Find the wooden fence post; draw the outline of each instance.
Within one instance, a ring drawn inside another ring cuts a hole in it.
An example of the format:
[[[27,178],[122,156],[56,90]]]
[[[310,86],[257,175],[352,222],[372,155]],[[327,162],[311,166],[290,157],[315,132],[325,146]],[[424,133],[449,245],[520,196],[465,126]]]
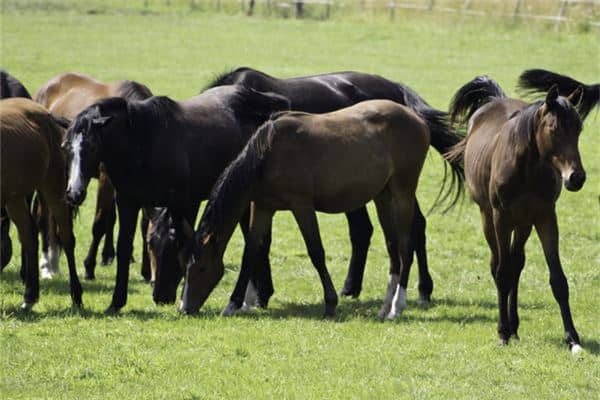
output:
[[[395,12],[396,4],[395,0],[391,0],[389,4],[390,20],[392,20],[393,21],[395,17]]]
[[[521,0],[516,0],[514,14],[513,19],[516,20],[518,19],[520,11],[520,8]]]
[[[434,7],[435,1],[436,0],[430,0],[428,8],[429,11],[432,11]]]
[[[568,0],[561,0],[560,5],[558,17],[557,16],[555,27],[555,31],[557,31],[558,32],[560,28],[560,25],[564,16],[565,9],[567,1]]]

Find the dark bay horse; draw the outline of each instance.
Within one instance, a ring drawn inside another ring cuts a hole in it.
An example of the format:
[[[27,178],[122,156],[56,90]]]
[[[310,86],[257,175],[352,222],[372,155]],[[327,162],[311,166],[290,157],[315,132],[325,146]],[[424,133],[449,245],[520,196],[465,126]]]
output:
[[[117,248],[117,273],[115,289],[109,311],[117,311],[126,305],[129,261],[137,216],[140,208],[168,207],[174,219],[178,234],[184,239],[185,229],[191,231],[200,201],[207,198],[214,183],[219,175],[243,147],[256,128],[273,112],[289,108],[289,101],[281,96],[258,92],[235,84],[209,90],[189,100],[176,102],[166,97],[152,97],[144,101],[134,101],[121,98],[108,98],[95,103],[84,110],[75,118],[69,128],[64,145],[71,163],[66,194],[68,201],[76,205],[83,203],[90,178],[101,161],[105,165],[107,174],[116,189],[120,225]],[[157,279],[154,291],[158,290],[162,279]],[[167,274],[176,275],[175,271],[161,271]],[[191,242],[188,247],[198,247]]]
[[[64,247],[69,269],[71,296],[75,306],[81,306],[82,289],[76,271],[74,255],[75,239],[73,235],[70,210],[64,198],[65,183],[65,161],[60,146],[65,125],[54,117],[42,106],[28,99],[14,98],[0,101],[0,137],[2,145],[0,149],[0,181],[1,195],[0,206],[5,207],[9,216],[16,225],[23,250],[25,273],[25,288],[23,308],[30,309],[39,297],[39,275],[37,257],[37,230],[26,199],[29,194],[37,190],[37,195],[48,207],[56,221],[61,242]]]
[[[407,106],[426,120],[432,132],[431,145],[441,154],[447,153],[451,146],[459,142],[461,138],[450,131],[445,120],[446,113],[431,108],[420,96],[407,86],[376,75],[354,72],[341,72],[284,79],[276,78],[251,68],[243,67],[217,77],[211,84],[211,87],[227,84],[242,84],[258,90],[281,94],[290,100],[292,110],[314,113],[325,113],[344,108],[365,100],[388,99]],[[345,214],[348,220],[352,250],[348,273],[341,294],[347,296],[358,297],[360,293],[368,250],[373,230],[366,208],[362,206],[355,210],[350,210]],[[425,219],[417,202],[411,230],[409,269],[412,262],[413,250],[416,255],[419,268],[419,301],[425,303],[430,301],[433,285],[428,269],[426,253]],[[260,303],[266,304],[273,292],[272,283],[262,282],[267,288],[258,288]],[[453,183],[462,184],[462,165],[452,164]],[[267,270],[260,273],[268,276]]]
[[[582,91],[579,87],[566,97],[560,96],[556,85],[550,88],[544,100],[529,104],[523,101],[507,98],[498,83],[482,75],[464,85],[456,94],[451,105],[451,119],[468,125],[468,135],[449,153],[452,158],[463,159],[467,186],[472,197],[479,206],[484,234],[491,251],[490,267],[497,289],[499,313],[498,330],[500,344],[507,344],[511,336],[518,338],[518,283],[525,261],[524,247],[534,225],[541,242],[550,273],[550,283],[554,297],[559,305],[565,331],[565,340],[574,353],[581,350],[579,337],[573,324],[569,303],[569,290],[559,257],[559,237],[555,205],[563,184],[568,191],[578,191],[583,185],[586,177],[578,149],[578,140],[582,125],[582,119],[573,105],[579,104]]]
[[[188,265],[180,310],[192,314],[199,309],[223,275],[223,254],[236,224],[248,203],[252,201],[249,245],[249,262],[243,265],[229,304],[222,315],[231,315],[242,306],[246,287],[257,261],[258,247],[270,231],[273,215],[278,210],[291,210],[300,228],[311,260],[318,272],[324,290],[325,316],[334,316],[338,298],[325,264],[325,258],[315,212],[342,213],[359,208],[374,199],[390,259],[389,283],[380,317],[395,319],[406,305],[406,287],[401,284],[401,274],[406,273],[410,227],[415,207],[415,193],[419,176],[430,142],[430,129],[425,120],[409,108],[389,100],[370,100],[331,113],[317,114],[286,112],[276,114],[260,128],[237,158],[223,173],[214,188],[201,220],[195,239],[201,244],[199,263]]]
[[[133,81],[125,80],[112,83],[105,83],[85,74],[75,73],[63,73],[52,78],[39,89],[35,96],[35,100],[44,106],[54,115],[72,119],[84,109],[100,99],[110,97],[121,97],[132,100],[143,100],[153,95],[145,85]],[[104,236],[104,246],[102,252],[102,264],[107,265],[111,263],[115,254],[113,242],[113,230],[116,218],[115,199],[114,187],[107,176],[102,164],[93,175],[99,180],[94,221],[92,228],[93,239],[84,262],[86,279],[94,279],[97,253],[100,242]],[[58,245],[54,240],[52,219],[47,217],[41,217],[42,230],[48,232],[48,237],[42,235],[44,242],[41,264],[43,276],[51,277],[53,273],[57,271],[59,254]],[[148,281],[149,277],[148,261],[144,246],[144,256],[142,262],[142,274]]]
[[[9,263],[12,256],[12,242],[9,234],[10,220],[6,211],[5,208],[0,208],[0,272]],[[19,80],[12,76],[5,70],[0,68],[0,99],[19,97],[30,99],[32,98],[25,87]],[[22,276],[24,276],[24,271],[22,268]]]

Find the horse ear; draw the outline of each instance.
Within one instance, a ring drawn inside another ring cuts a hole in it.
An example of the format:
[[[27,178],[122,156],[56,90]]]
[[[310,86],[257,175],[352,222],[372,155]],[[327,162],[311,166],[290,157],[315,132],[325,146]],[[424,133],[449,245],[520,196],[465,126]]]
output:
[[[212,233],[208,233],[208,234],[204,236],[201,240],[202,245],[206,245],[212,240],[213,236],[213,234]]]
[[[559,95],[558,85],[554,84],[549,90],[546,97],[545,101],[546,105],[550,106],[550,107],[556,104],[556,101]]]
[[[583,96],[584,90],[583,86],[579,85],[567,98],[572,105],[577,106],[580,104],[583,99]]]
[[[101,116],[103,117],[99,117],[92,119],[92,124],[99,126],[103,126],[107,124],[112,118],[112,116]]]

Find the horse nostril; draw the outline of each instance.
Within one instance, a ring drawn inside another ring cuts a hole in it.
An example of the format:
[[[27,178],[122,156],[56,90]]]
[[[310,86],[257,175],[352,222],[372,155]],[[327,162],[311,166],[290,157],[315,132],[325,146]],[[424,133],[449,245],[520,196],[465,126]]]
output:
[[[586,179],[586,175],[584,171],[578,171],[571,173],[571,174],[568,179],[567,184],[568,182],[567,189],[571,190],[575,191],[581,189]]]

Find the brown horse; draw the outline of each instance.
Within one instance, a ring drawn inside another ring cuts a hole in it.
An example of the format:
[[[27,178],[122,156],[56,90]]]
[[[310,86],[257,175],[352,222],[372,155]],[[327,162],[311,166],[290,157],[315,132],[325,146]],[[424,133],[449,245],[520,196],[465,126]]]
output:
[[[66,124],[56,119],[42,106],[28,99],[14,98],[0,101],[0,136],[2,144],[0,148],[0,170],[1,206],[6,208],[9,216],[16,225],[23,250],[25,270],[25,288],[23,308],[30,309],[39,297],[39,277],[37,257],[37,231],[25,198],[36,189],[38,197],[50,210],[56,221],[61,242],[64,247],[69,267],[71,294],[73,302],[76,306],[81,306],[82,289],[76,273],[74,254],[75,239],[73,235],[70,210],[64,198],[64,192],[66,185],[66,174],[65,161],[60,147]]]
[[[242,306],[248,281],[257,260],[257,248],[270,230],[273,216],[276,210],[291,210],[300,228],[311,260],[318,272],[324,291],[326,317],[334,315],[338,298],[325,264],[325,258],[315,212],[342,213],[357,209],[374,199],[390,257],[389,283],[380,317],[395,319],[406,305],[406,289],[400,285],[400,275],[410,255],[407,246],[415,205],[415,193],[419,176],[430,142],[430,130],[423,118],[409,108],[388,100],[370,100],[328,114],[313,114],[298,112],[285,112],[276,114],[258,130],[238,157],[223,173],[214,188],[196,234],[196,241],[201,244],[199,264],[188,266],[181,306],[183,312],[192,313],[198,310],[222,276],[224,270],[222,257],[235,226],[249,202],[253,201],[248,250],[248,264],[242,268],[230,302],[222,314],[231,315]]]
[[[559,305],[565,330],[565,339],[573,353],[581,350],[580,341],[571,317],[568,286],[559,257],[558,242],[559,238],[555,205],[563,183],[567,190],[578,191],[584,185],[585,175],[578,149],[578,139],[583,123],[573,104],[578,104],[582,93],[580,87],[567,97],[560,96],[556,86],[551,87],[544,100],[529,104],[519,100],[507,98],[497,83],[484,75],[464,85],[456,94],[451,105],[451,119],[468,125],[468,135],[450,151],[451,158],[463,158],[467,186],[472,197],[479,206],[484,234],[491,251],[491,272],[497,287],[499,313],[498,332],[501,345],[507,344],[511,336],[518,338],[518,286],[520,275],[525,263],[524,247],[534,225],[540,239],[549,269],[552,292]]]
[[[102,98],[113,97],[120,97],[133,100],[141,100],[152,96],[151,91],[145,86],[136,82],[124,80],[112,83],[104,83],[84,74],[74,73],[64,73],[51,79],[39,89],[35,96],[35,100],[46,107],[52,114],[69,119],[75,118],[81,111]],[[113,230],[116,218],[115,199],[115,190],[107,175],[102,164],[96,176],[99,181],[97,196],[95,217],[92,229],[93,239],[84,263],[86,272],[85,279],[94,279],[97,253],[100,242],[104,235],[104,245],[102,253],[102,264],[107,265],[111,263],[115,255],[113,240]],[[51,224],[47,230],[49,235],[50,247],[48,253],[44,252],[41,260],[42,276],[49,277],[58,270],[58,246],[53,238],[54,229]],[[144,245],[144,255],[142,265],[142,274],[148,281],[149,277],[148,261]],[[43,222],[52,224],[52,218],[39,218]]]

